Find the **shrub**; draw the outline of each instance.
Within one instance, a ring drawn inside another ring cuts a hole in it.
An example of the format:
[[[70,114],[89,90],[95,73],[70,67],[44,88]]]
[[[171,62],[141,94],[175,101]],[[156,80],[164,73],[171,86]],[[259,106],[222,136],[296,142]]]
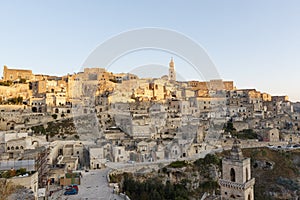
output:
[[[184,167],[188,165],[186,161],[174,161],[176,162],[172,162],[169,166],[169,167],[176,168],[180,168]]]

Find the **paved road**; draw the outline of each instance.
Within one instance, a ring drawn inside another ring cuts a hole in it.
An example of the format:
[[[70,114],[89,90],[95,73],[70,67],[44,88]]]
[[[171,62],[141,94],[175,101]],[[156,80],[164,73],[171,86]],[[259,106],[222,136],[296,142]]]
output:
[[[54,196],[50,199],[65,200],[121,200],[123,199],[119,196],[113,193],[113,189],[108,186],[108,182],[107,181],[106,176],[109,170],[110,169],[104,169],[100,170],[90,170],[89,172],[85,172],[81,173],[83,174],[81,181],[81,183],[79,186],[79,192],[77,195],[73,195],[67,196],[63,195],[64,190],[60,191],[53,195]]]

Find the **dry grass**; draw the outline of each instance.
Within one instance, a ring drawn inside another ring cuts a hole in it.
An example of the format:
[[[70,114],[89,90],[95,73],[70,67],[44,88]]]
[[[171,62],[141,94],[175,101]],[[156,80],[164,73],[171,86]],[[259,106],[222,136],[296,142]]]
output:
[[[0,200],[5,200],[15,191],[16,187],[10,182],[9,182],[5,179],[0,179],[0,186],[1,184],[0,191]]]

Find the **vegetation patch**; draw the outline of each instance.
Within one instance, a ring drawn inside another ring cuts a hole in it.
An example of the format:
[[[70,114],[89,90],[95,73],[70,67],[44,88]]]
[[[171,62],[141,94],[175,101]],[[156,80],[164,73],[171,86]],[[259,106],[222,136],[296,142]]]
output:
[[[185,200],[189,199],[189,193],[187,189],[181,184],[171,184],[168,180],[165,185],[159,179],[155,178],[147,179],[146,181],[142,182],[137,181],[127,174],[124,178],[123,190],[131,199],[148,200],[156,200],[158,199],[163,200],[172,199],[181,200]]]
[[[174,168],[182,168],[188,166],[188,162],[186,161],[174,161],[176,162],[172,162],[169,166],[169,167]]]
[[[21,175],[27,174],[31,174],[31,172],[27,172],[26,169],[26,168],[21,168],[17,170],[11,169],[13,170],[4,171],[0,173],[0,178],[10,178]]]
[[[258,139],[258,134],[251,129],[246,129],[244,130],[243,130],[237,133],[236,135],[238,139],[244,139],[242,140],[253,139]]]

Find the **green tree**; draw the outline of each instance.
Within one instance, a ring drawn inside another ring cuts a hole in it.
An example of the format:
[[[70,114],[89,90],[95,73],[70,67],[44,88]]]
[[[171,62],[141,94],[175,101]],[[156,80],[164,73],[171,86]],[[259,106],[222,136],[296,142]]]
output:
[[[234,134],[236,133],[236,130],[233,125],[232,121],[228,121],[224,126],[224,129],[225,133],[229,133]]]

